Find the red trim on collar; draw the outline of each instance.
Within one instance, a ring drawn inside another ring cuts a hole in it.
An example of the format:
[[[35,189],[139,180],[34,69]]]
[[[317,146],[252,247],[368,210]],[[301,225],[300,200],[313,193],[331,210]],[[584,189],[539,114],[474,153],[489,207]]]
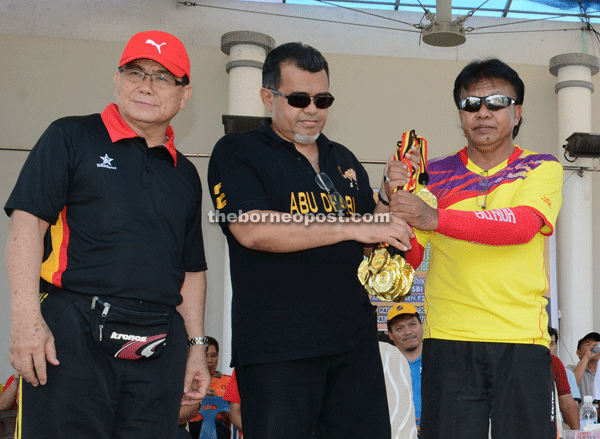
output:
[[[464,165],[467,166],[468,164],[468,159],[467,148],[466,146],[461,150],[459,151],[459,155]]]
[[[112,103],[106,107],[104,111],[101,113],[101,117],[107,129],[112,142],[116,142],[123,139],[140,137],[124,120],[119,112],[117,104]],[[166,131],[167,142],[164,145],[174,160],[174,167],[177,167],[177,154],[174,142],[174,129],[169,125]]]
[[[516,145],[513,152],[509,157],[507,161],[507,164],[509,164],[520,156],[523,151],[523,150]],[[468,158],[467,147],[466,147],[459,151],[459,155],[464,165],[467,166],[468,162]]]
[[[507,164],[510,164],[515,160],[522,154],[523,150],[516,145],[515,144],[515,148],[513,152],[510,156],[507,161]]]

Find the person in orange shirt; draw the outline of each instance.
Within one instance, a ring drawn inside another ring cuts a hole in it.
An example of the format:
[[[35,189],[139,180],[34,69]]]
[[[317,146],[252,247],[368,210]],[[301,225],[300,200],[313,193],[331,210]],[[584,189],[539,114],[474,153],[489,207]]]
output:
[[[216,396],[223,397],[232,375],[223,374],[217,370],[219,355],[219,343],[214,337],[205,337],[208,339],[207,352],[207,364],[211,378],[211,383],[207,391],[207,396]],[[229,413],[220,413],[216,419],[217,439],[229,439],[231,436]],[[199,414],[189,420],[189,431],[193,439],[199,437],[202,424],[202,415]]]

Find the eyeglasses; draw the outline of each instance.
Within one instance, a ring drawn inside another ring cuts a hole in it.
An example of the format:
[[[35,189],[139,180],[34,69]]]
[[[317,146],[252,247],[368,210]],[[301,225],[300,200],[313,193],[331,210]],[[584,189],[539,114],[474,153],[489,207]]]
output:
[[[321,172],[315,176],[315,180],[321,189],[327,192],[331,201],[332,206],[338,214],[344,213],[347,209],[347,204],[344,198],[335,188],[332,181],[325,173]]]
[[[482,97],[470,96],[465,98],[460,101],[458,106],[460,110],[463,110],[469,112],[478,112],[480,109],[483,102],[489,111],[496,111],[509,106],[515,104],[515,100],[509,97],[502,95],[489,95],[491,96]]]
[[[274,89],[267,88],[275,94],[287,99],[289,105],[296,108],[305,108],[309,106],[312,100],[315,104],[318,109],[324,109],[328,108],[332,105],[334,101],[334,97],[329,93],[320,93],[315,95],[311,97],[308,93],[300,92],[295,92],[289,95],[286,95]]]
[[[488,184],[488,171],[485,171],[479,175],[479,179],[478,183],[480,188],[477,197],[477,205],[483,209],[486,209],[487,204]]]
[[[120,68],[119,67],[119,72],[130,82],[138,84],[143,82],[148,75],[156,88],[167,89],[176,86],[185,85],[184,82],[178,80],[173,76],[167,73],[159,73],[151,74],[135,68],[125,66]]]

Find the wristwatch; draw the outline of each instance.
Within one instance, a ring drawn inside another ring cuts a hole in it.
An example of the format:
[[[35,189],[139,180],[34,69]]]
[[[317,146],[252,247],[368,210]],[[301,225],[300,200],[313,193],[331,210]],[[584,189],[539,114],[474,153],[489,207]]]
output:
[[[194,337],[187,340],[188,347],[189,347],[197,345],[203,345],[207,347],[208,347],[208,338],[206,337]]]

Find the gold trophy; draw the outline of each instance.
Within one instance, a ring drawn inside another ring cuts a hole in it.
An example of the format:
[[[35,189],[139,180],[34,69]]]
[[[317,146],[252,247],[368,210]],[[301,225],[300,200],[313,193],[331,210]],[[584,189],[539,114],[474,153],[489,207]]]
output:
[[[357,276],[369,295],[376,296],[381,300],[387,302],[393,301],[398,302],[404,301],[410,294],[414,278],[414,269],[405,259],[403,254],[393,247],[389,247],[387,243],[380,243],[367,259],[363,260],[359,266]],[[417,195],[432,207],[437,208],[437,199],[425,186],[429,180],[427,172],[427,143],[425,139],[416,135],[415,130],[403,133],[402,138],[397,144],[395,159],[404,162],[412,171],[411,177],[408,183],[401,188]],[[413,168],[411,163],[406,156],[407,152],[414,146],[419,147],[421,154],[421,160],[418,172]]]

